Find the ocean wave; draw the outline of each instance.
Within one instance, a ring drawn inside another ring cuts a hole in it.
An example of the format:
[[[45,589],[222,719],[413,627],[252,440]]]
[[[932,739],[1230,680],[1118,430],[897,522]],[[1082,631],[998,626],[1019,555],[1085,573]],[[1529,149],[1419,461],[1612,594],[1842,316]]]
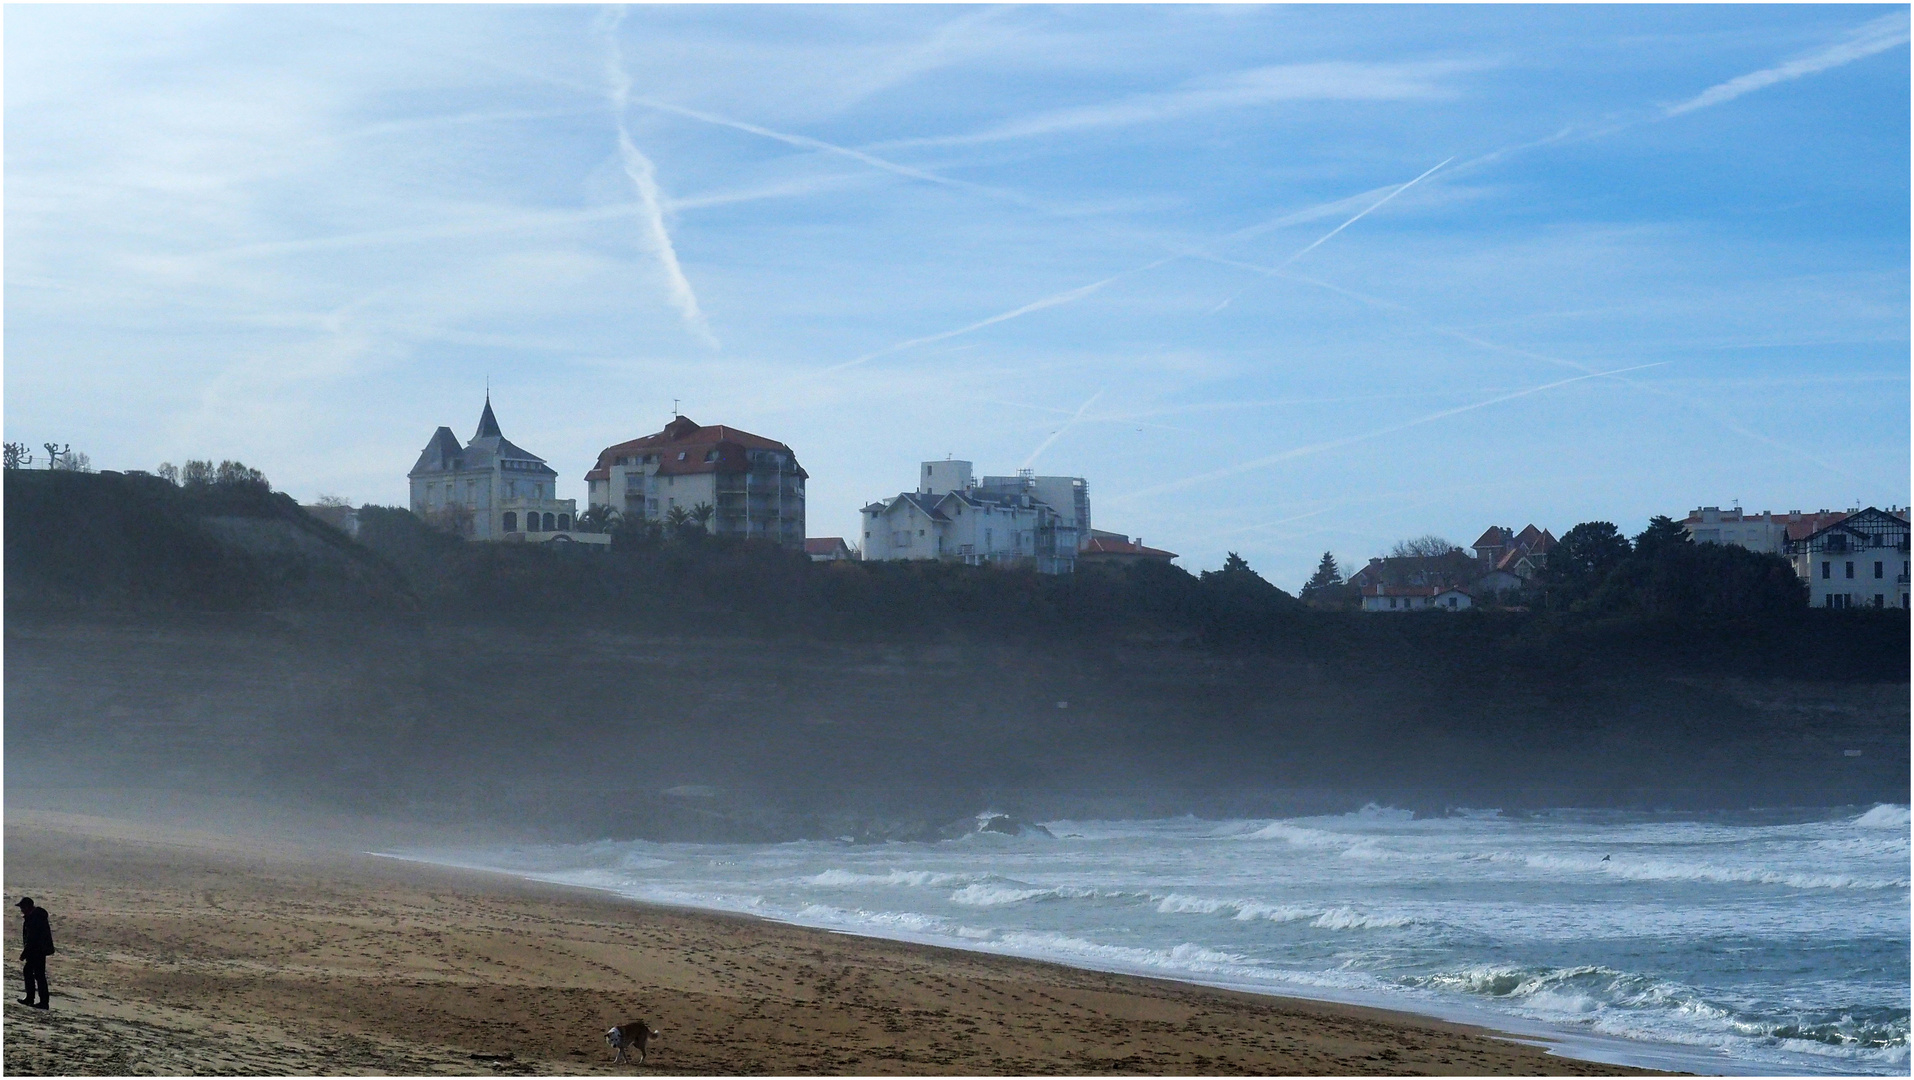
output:
[[[1899,830],[1904,833],[1910,829],[1910,807],[1905,805],[1889,804],[1880,804],[1854,819],[1852,825],[1863,828]]]
[[[905,886],[911,887],[940,886],[961,882],[977,881],[986,876],[981,874],[914,870],[892,870],[885,873],[861,873],[840,869],[831,869],[800,879],[805,884],[828,887],[856,887],[870,885]]]
[[[1407,915],[1376,915],[1345,906],[1321,907],[1275,904],[1255,900],[1210,898],[1171,892],[1160,897],[1152,896],[1157,912],[1168,914],[1227,915],[1237,921],[1268,921],[1280,924],[1307,921],[1315,928],[1337,930],[1397,928],[1414,924],[1417,920]]]
[[[1567,856],[1542,853],[1496,852],[1495,861],[1518,861],[1533,869],[1604,874],[1632,881],[1684,881],[1778,885],[1800,889],[1875,889],[1908,888],[1908,878],[1876,878],[1840,873],[1815,873],[1725,866],[1657,859],[1597,858],[1591,855]]]
[[[973,907],[995,907],[1034,901],[1065,899],[1087,899],[1106,895],[1095,889],[1069,886],[1039,887],[985,881],[971,884],[952,893],[949,899],[952,903]],[[1108,895],[1123,895],[1117,892]]]
[[[1317,928],[1341,930],[1352,929],[1389,929],[1412,925],[1415,920],[1407,915],[1371,915],[1352,908],[1339,906],[1323,911],[1310,925]]]

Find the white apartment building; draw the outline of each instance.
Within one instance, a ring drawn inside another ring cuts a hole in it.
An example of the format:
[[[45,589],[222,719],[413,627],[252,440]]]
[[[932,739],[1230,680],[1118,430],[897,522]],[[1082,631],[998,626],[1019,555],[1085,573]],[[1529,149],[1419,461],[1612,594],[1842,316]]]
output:
[[[862,552],[866,561],[913,560],[960,561],[969,564],[1028,565],[1044,573],[1073,572],[1080,534],[1077,523],[1089,520],[1087,486],[1081,478],[1020,476],[986,478],[986,485],[975,482],[969,461],[946,460],[922,463],[919,489],[868,505],[862,509]],[[1065,511],[1034,494],[1044,490],[1068,501]]]
[[[706,529],[719,536],[768,540],[787,547],[802,548],[805,540],[805,473],[787,444],[723,425],[702,426],[680,414],[657,433],[604,448],[586,477],[589,506],[612,506],[623,516],[663,523],[675,509],[690,513],[710,507]]]
[[[1909,608],[1909,523],[1905,514],[1869,508],[1840,515],[1836,521],[1787,543],[1787,554],[1810,589],[1810,606],[1828,608],[1883,607]]]
[[[609,537],[575,532],[575,500],[556,498],[556,473],[540,458],[504,439],[490,403],[488,393],[474,438],[462,446],[448,427],[439,427],[409,474],[411,512],[441,527],[472,540],[551,541],[609,544]]]
[[[1789,541],[1807,535],[1839,520],[1846,515],[1825,510],[1808,513],[1793,509],[1785,514],[1768,511],[1756,513],[1744,511],[1740,508],[1698,507],[1679,522],[1694,543],[1712,543],[1732,545],[1763,553],[1786,554]]]

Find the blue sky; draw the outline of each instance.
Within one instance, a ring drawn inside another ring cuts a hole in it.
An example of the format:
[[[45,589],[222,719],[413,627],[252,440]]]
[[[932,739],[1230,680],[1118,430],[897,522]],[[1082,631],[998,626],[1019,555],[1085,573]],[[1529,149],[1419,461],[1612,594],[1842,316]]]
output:
[[[437,424],[470,436],[488,377],[505,434],[552,462],[572,498],[600,447],[659,429],[672,409],[787,441],[809,471],[809,532],[856,537],[858,506],[912,485],[918,460],[955,455],[992,474],[1023,467],[1088,477],[1097,524],[1179,552],[1190,569],[1217,567],[1230,549],[1293,590],[1327,548],[1347,565],[1430,531],[1467,544],[1486,526],[1614,521],[1627,530],[1704,503],[1784,510],[1909,501],[1909,59],[1907,7],[298,7],[54,7],[9,7],[5,45],[5,432],[9,440],[69,442],[107,469],[199,457],[242,459],[296,496],[403,504],[406,472]]]

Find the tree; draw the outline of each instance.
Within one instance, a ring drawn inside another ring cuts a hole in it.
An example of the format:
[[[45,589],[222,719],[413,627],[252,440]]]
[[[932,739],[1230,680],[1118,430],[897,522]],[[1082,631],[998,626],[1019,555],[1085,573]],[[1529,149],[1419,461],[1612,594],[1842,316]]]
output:
[[[623,515],[611,504],[590,505],[586,511],[578,515],[576,526],[579,531],[608,534],[616,531]]]
[[[1234,551],[1230,551],[1227,554],[1223,569],[1217,573],[1228,574],[1254,574],[1247,561]],[[1210,576],[1210,572],[1204,572],[1204,577]]]
[[[710,503],[700,502],[691,509],[689,516],[690,521],[696,525],[700,530],[708,530],[715,513],[715,509]]]
[[[349,498],[330,494],[321,494],[315,499],[314,506],[348,509],[353,505]]]
[[[50,442],[42,444],[48,455],[47,468],[51,470],[61,469],[61,462],[71,451],[70,444],[65,445]]]
[[[178,473],[181,486],[189,488],[200,488],[209,487],[215,480],[215,467],[211,461],[197,460],[188,460]]]
[[[1437,535],[1429,534],[1397,542],[1389,556],[1393,558],[1414,557],[1439,557],[1461,549],[1459,545]]]
[[[1629,543],[1612,522],[1595,521],[1578,524],[1566,532],[1549,552],[1542,579],[1552,592],[1549,602],[1552,607],[1579,607],[1601,582],[1631,555]]]
[[[214,471],[213,483],[230,489],[251,488],[263,491],[270,491],[270,484],[259,470],[248,467],[237,461],[223,460]]]
[[[90,473],[94,470],[91,465],[89,456],[83,452],[66,451],[62,456],[55,467],[63,471],[68,471],[84,473]]]
[[[1300,590],[1299,597],[1304,603],[1320,608],[1337,608],[1347,606],[1353,598],[1353,592],[1344,581],[1337,563],[1331,552],[1325,551],[1315,572]]]
[[[465,537],[473,534],[474,514],[471,508],[457,503],[450,503],[422,515],[429,526],[454,536]]]
[[[177,485],[180,483],[180,470],[170,462],[163,462],[157,468],[156,475],[170,483]]]
[[[27,445],[23,443],[13,442],[5,442],[4,447],[4,469],[11,470],[24,468],[32,463],[32,455]]]
[[[1668,546],[1692,545],[1692,539],[1685,528],[1666,515],[1657,515],[1650,519],[1647,528],[1634,538],[1634,550],[1636,554],[1651,555]]]

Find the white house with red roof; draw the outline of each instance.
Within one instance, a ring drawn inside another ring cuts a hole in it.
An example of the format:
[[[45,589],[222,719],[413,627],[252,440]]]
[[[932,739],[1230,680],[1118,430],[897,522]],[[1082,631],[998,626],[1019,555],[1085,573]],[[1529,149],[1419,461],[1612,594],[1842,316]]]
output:
[[[1787,554],[1809,588],[1810,606],[1830,608],[1881,607],[1909,608],[1909,520],[1905,509],[1882,510],[1870,507],[1832,516],[1836,519],[1812,531],[1803,530],[1787,541]]]
[[[587,476],[589,506],[610,506],[626,517],[664,523],[674,508],[691,514],[706,506],[712,508],[706,528],[719,536],[769,540],[791,548],[802,548],[805,538],[805,482],[809,477],[786,444],[725,425],[702,426],[680,414],[657,433],[604,448]]]

